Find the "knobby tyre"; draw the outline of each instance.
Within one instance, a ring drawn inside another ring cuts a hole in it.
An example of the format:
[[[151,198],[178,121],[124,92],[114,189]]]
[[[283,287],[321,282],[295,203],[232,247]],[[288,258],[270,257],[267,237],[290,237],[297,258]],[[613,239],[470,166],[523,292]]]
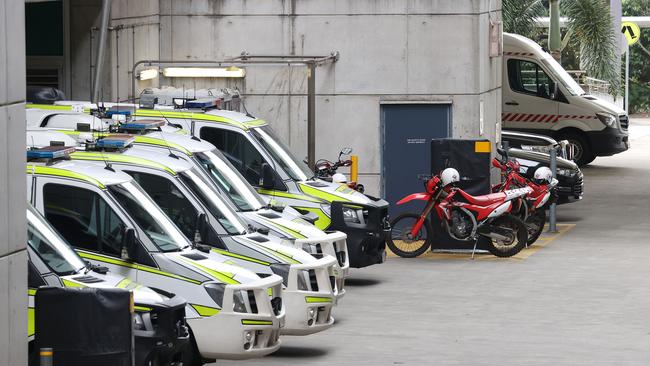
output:
[[[406,258],[414,258],[424,253],[427,249],[431,247],[433,230],[427,218],[416,236],[411,236],[411,229],[419,219],[420,215],[412,213],[405,213],[398,216],[391,221],[391,232],[387,240],[387,245],[392,252],[401,257]]]
[[[533,214],[529,216],[525,223],[527,228],[528,236],[527,242],[529,246],[536,242],[541,235],[543,231],[546,220],[546,211],[542,208],[535,210]]]
[[[508,214],[495,219],[491,226],[503,229],[510,234],[506,240],[498,240],[491,237],[489,248],[490,253],[498,257],[510,257],[515,255],[521,251],[526,246],[528,233],[525,223],[522,220],[515,216]]]

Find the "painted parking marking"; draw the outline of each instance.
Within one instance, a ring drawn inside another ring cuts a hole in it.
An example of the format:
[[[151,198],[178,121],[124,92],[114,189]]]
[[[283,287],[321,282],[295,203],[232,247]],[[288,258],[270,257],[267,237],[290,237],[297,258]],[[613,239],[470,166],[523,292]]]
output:
[[[554,241],[568,232],[576,226],[576,224],[557,224],[558,233],[548,233],[548,224],[539,239],[531,246],[522,250],[522,251],[513,257],[505,258],[496,257],[486,252],[476,253],[475,260],[500,261],[506,260],[513,261],[521,261],[525,260],[543,248],[549,245]],[[429,251],[418,257],[418,259],[437,260],[471,260],[471,250],[466,251],[434,251],[436,252]],[[387,250],[387,256],[390,258],[400,258],[388,249]]]

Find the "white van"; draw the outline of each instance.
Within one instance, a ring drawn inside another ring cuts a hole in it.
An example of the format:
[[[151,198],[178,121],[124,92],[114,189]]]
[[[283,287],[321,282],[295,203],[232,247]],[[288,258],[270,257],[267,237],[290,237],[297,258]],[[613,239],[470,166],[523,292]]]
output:
[[[608,156],[625,151],[629,148],[628,129],[628,115],[624,110],[611,103],[587,94],[573,78],[546,52],[535,42],[520,35],[504,33],[503,85],[502,90],[502,125],[504,129],[543,134],[559,140],[568,140],[573,147],[575,161],[581,166],[588,164],[598,156]]]

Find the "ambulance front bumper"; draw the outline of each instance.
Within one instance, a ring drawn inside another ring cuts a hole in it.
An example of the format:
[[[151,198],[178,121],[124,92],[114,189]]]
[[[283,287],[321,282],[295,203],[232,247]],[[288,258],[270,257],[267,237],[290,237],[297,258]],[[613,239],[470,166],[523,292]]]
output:
[[[280,298],[282,294],[282,283],[278,277],[272,276],[250,283],[234,285],[227,285],[224,292],[222,309],[218,314],[208,317],[202,317],[186,319],[194,335],[198,349],[202,356],[209,359],[230,359],[234,360],[256,358],[262,357],[278,350],[281,344],[279,337],[281,328],[285,321],[285,308],[284,301]],[[243,299],[247,312],[234,311],[235,307],[235,296],[239,297],[238,304]]]
[[[285,327],[281,330],[281,334],[292,335],[306,335],[316,333],[330,328],[334,322],[332,310],[335,305],[337,297],[336,283],[330,273],[337,261],[332,257],[326,256],[315,262],[306,264],[292,264],[289,270],[286,286],[283,292],[283,300],[286,305],[287,313]]]
[[[346,294],[345,285],[345,280],[349,273],[350,264],[346,240],[348,235],[339,231],[332,231],[327,233],[325,237],[317,238],[312,238],[296,239],[294,244],[296,248],[302,249],[315,256],[330,256],[336,259],[336,262],[329,274],[334,277],[337,291],[337,299],[341,299]]]

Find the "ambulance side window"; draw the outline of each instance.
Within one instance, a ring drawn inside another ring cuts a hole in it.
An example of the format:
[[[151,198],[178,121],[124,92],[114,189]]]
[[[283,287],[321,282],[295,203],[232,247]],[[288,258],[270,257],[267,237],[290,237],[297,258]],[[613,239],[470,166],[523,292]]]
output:
[[[245,136],[237,132],[221,129],[206,127],[200,129],[200,138],[205,140],[211,143],[224,153],[229,160],[246,179],[252,186],[259,186],[260,182],[262,164],[265,160],[259,152]]]
[[[195,232],[196,222],[198,214],[194,207],[178,189],[174,184],[167,179],[151,174],[128,171],[124,171],[132,176],[135,180],[155,202],[163,211],[178,227],[188,239],[194,238]]]
[[[45,216],[48,220],[63,236],[72,246],[93,251],[119,256],[121,252],[124,224],[107,203],[96,193],[90,190],[72,186],[49,183],[43,187],[43,197],[45,209]]]
[[[529,94],[548,99],[552,99],[555,88],[555,84],[551,78],[547,75],[539,65],[533,62],[529,61],[514,59],[509,59],[507,63],[508,69],[508,77],[510,88],[514,91],[522,93]]]

